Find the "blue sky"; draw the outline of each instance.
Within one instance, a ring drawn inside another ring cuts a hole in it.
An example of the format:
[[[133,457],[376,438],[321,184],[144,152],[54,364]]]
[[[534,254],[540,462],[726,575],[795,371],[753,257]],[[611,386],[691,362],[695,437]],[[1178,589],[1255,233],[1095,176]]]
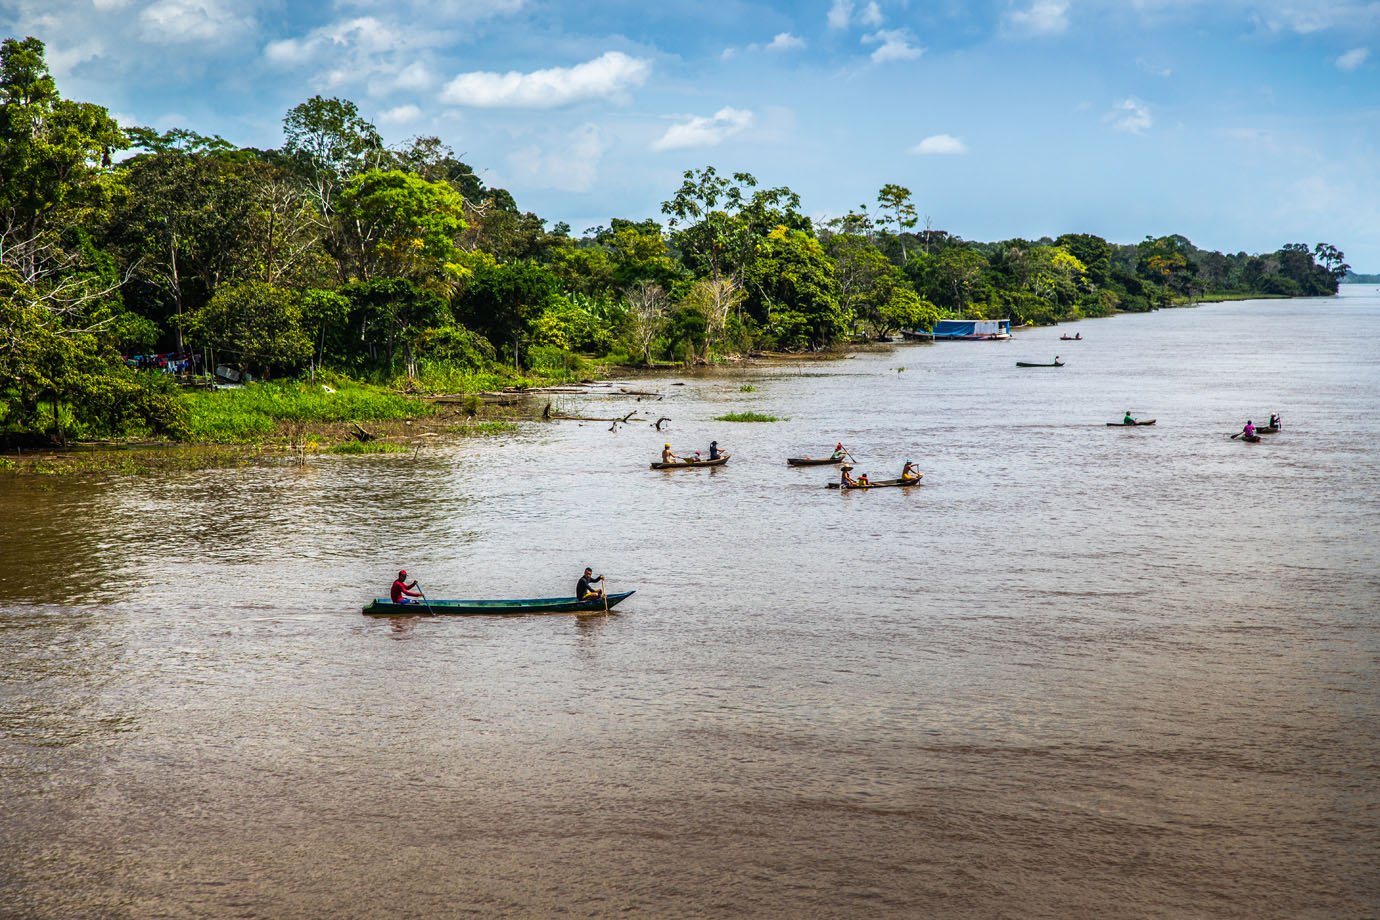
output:
[[[982,240],[1088,231],[1122,243],[1177,231],[1214,250],[1270,251],[1287,242],[1333,242],[1358,271],[1380,271],[1380,2],[1345,0],[973,0],[678,0],[566,3],[538,0],[0,0],[0,34],[41,37],[64,96],[104,104],[125,124],[188,128],[252,146],[278,146],[284,112],[316,93],[353,99],[393,145],[419,134],[438,134],[491,184],[509,189],[522,207],[580,230],[620,217],[655,217],[687,168],[711,165],[795,189],[813,217],[836,216],[874,198],[884,182],[905,184],[935,228]]]

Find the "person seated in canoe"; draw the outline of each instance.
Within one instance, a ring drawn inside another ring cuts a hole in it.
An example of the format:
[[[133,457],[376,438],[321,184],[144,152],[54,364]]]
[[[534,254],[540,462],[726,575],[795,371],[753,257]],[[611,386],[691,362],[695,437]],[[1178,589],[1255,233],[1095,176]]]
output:
[[[1123,422],[1124,425],[1136,425],[1136,419],[1132,415],[1129,410],[1127,410],[1124,417]]]
[[[661,456],[661,462],[667,464],[680,462],[680,459],[672,451],[670,443],[665,443]]]
[[[1074,337],[1074,340],[1080,340],[1082,339],[1081,334],[1082,333],[1076,333]]]
[[[1277,413],[1272,413],[1269,422],[1269,427],[1273,429],[1278,429],[1282,428],[1282,423],[1280,415]]]
[[[840,487],[852,487],[858,484],[851,474],[852,466],[846,464],[840,467],[841,472]]]
[[[711,441],[709,447],[709,460],[711,461],[718,460],[721,455],[717,445],[717,441]]]
[[[406,604],[417,603],[413,598],[422,597],[421,591],[416,590],[417,582],[414,578],[410,583],[405,582],[409,573],[405,570],[399,570],[397,579],[392,584],[390,591],[390,600],[396,604]]]
[[[913,481],[921,478],[921,473],[913,462],[908,459],[905,463],[900,477],[902,481]]]
[[[844,458],[846,454],[846,452],[841,442],[838,442],[831,456],[831,459],[836,460],[840,460]]]
[[[1242,430],[1242,433],[1246,439],[1250,439],[1256,435],[1256,428],[1251,420],[1248,420]]]
[[[588,600],[603,597],[603,589],[592,588],[593,584],[605,580],[603,575],[594,577],[591,568],[587,567],[577,583],[576,598],[580,600]]]
[[[856,478],[856,486],[861,487],[867,487],[871,485],[868,475],[865,473]]]

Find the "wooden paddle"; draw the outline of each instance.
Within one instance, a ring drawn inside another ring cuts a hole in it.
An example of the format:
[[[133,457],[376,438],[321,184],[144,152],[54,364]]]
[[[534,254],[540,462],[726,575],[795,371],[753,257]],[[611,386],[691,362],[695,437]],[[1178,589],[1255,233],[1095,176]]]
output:
[[[428,611],[429,615],[435,616],[434,611],[431,607],[423,589],[421,589],[418,583],[414,580],[413,585],[418,591]]]
[[[609,611],[608,600],[609,584],[606,576],[602,576],[601,579],[603,583],[603,592],[602,592],[604,603],[604,612],[607,617]]]
[[[1244,433],[1245,432],[1236,432],[1238,433],[1232,435],[1230,439],[1236,439],[1241,437]]]

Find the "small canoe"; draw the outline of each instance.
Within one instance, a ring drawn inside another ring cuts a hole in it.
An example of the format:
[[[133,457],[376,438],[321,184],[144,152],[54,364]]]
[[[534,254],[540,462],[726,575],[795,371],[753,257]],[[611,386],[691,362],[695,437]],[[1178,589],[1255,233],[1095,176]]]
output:
[[[572,596],[552,598],[473,600],[433,600],[398,605],[385,598],[375,599],[362,609],[364,615],[378,616],[473,615],[511,615],[600,611],[605,609],[604,598],[580,600]],[[634,591],[608,594],[607,606],[611,608],[632,595]]]
[[[1281,430],[1279,427],[1266,426],[1256,427],[1256,434],[1272,434],[1277,433]]]
[[[908,487],[921,485],[921,478],[914,479],[898,479],[873,481],[866,485],[846,486],[839,482],[833,482],[826,484],[826,488],[833,489],[851,490],[858,489],[865,490],[874,488],[897,487]]]
[[[1241,440],[1251,443],[1259,442],[1262,438],[1258,435],[1249,435],[1241,434]]]
[[[723,454],[716,460],[697,460],[691,459],[670,463],[653,462],[649,467],[654,470],[660,470],[679,469],[697,467],[723,466],[728,460],[731,455]]]
[[[1016,361],[1016,366],[1025,368],[1044,367],[1060,367],[1064,366],[1064,362],[1038,363]]]
[[[1063,341],[1082,341],[1081,336],[1074,337],[1074,336],[1061,335],[1060,340]]]
[[[786,463],[791,466],[814,466],[840,464],[845,459],[841,457],[837,458],[832,457],[824,458],[807,458],[787,458]]]
[[[1149,420],[1138,420],[1131,423],[1119,422],[1109,422],[1105,424],[1109,427],[1129,427],[1153,425],[1157,422],[1154,418]]]

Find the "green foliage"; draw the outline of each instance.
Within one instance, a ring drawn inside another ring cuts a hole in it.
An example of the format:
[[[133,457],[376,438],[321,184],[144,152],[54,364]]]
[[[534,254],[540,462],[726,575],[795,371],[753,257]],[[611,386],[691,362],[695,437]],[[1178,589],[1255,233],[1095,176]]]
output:
[[[510,354],[515,341],[527,337],[534,320],[560,295],[560,280],[547,268],[528,260],[480,267],[469,280],[464,291],[455,301],[456,318],[464,325],[487,337],[500,352],[506,351]]]
[[[343,455],[365,455],[407,453],[413,449],[405,445],[378,440],[365,442],[356,440],[350,440],[333,445],[327,451],[332,454]]]
[[[348,382],[332,388],[304,383],[266,382],[233,389],[187,392],[183,397],[186,405],[188,436],[198,441],[215,442],[240,442],[260,440],[272,435],[283,422],[362,422],[414,418],[434,412],[430,404],[381,388]]]
[[[751,423],[766,423],[787,420],[776,416],[749,411],[730,413],[714,417],[716,421]]]
[[[302,310],[297,293],[256,282],[223,287],[208,305],[190,316],[186,323],[191,340],[201,346],[215,350],[217,355],[232,359],[264,376],[272,372],[291,372],[304,368],[313,353],[311,338],[304,328]]]
[[[463,198],[445,182],[431,182],[397,170],[371,170],[349,179],[338,200],[339,221],[344,229],[341,234],[350,255],[352,275],[364,281],[379,277],[430,279],[442,284],[457,281],[467,273],[455,240],[465,227]]]
[[[839,290],[832,264],[819,241],[802,231],[789,230],[783,226],[773,231],[758,247],[758,255],[750,267],[746,280],[749,293],[746,305],[749,313],[768,334],[774,347],[790,349],[825,347],[834,343],[847,327],[848,317],[839,301]]]

